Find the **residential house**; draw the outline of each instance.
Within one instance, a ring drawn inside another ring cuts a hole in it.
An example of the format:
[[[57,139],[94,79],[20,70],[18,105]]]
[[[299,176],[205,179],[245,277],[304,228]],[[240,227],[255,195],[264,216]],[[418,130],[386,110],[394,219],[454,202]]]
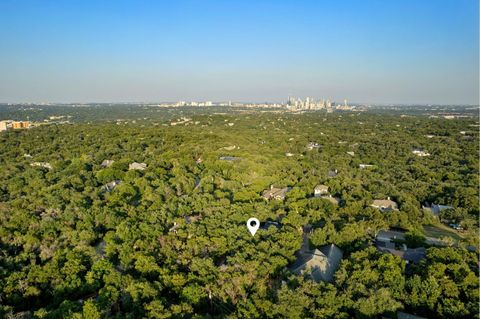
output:
[[[367,164],[359,164],[359,168],[361,169],[370,168],[374,166],[375,165]]]
[[[430,153],[427,152],[422,149],[414,149],[413,148],[412,153],[418,156],[423,157],[430,156]]]
[[[314,281],[319,282],[319,281],[332,282],[334,275],[340,264],[343,257],[343,252],[338,247],[333,244],[329,244],[316,249],[297,253],[297,259],[293,265],[289,268],[292,273],[299,275],[308,274]]]
[[[143,163],[139,163],[136,162],[129,164],[129,170],[145,170],[147,168],[147,164]]]
[[[2,131],[6,131],[7,129],[7,121],[0,121],[0,132]]]
[[[309,144],[308,142],[307,148],[310,150],[317,149],[321,148],[321,145],[315,142],[310,142]]]
[[[401,249],[397,249],[398,241],[405,241],[405,235],[403,232],[382,230],[377,235],[375,241],[375,245],[379,251],[392,254],[397,256],[403,259],[408,263],[417,263],[424,259],[426,255],[426,251],[424,247],[414,248],[416,249],[409,248],[404,244],[401,245]],[[397,241],[397,243],[394,242]]]
[[[184,217],[186,224],[194,223],[203,219],[204,218],[200,215],[195,215],[189,216],[191,215],[185,215]]]
[[[408,262],[406,263],[418,263],[422,260],[426,258],[426,251],[425,247],[419,247],[417,248],[408,248],[404,251],[404,255],[401,257]]]
[[[49,170],[53,169],[52,165],[50,163],[46,162],[34,162],[29,165],[34,166],[50,169]]]
[[[329,188],[328,186],[324,185],[317,185],[314,189],[314,195],[315,197],[319,197],[323,195],[328,194]]]
[[[427,204],[421,207],[425,210],[426,210],[430,211],[433,215],[438,216],[441,211],[448,209],[452,209],[454,207],[447,205],[432,204],[430,207],[427,202]]]
[[[391,254],[399,257],[403,259],[408,263],[418,263],[426,257],[426,250],[424,247],[414,248],[409,248],[404,244],[403,244],[401,249],[390,248],[382,247],[377,246],[377,249],[382,252]]]
[[[396,202],[391,200],[389,196],[386,200],[374,200],[372,204],[369,206],[380,209],[380,211],[385,212],[393,211],[394,210],[398,210],[398,206]]]
[[[105,192],[110,192],[114,190],[116,186],[120,184],[122,182],[119,180],[115,180],[108,183],[103,186],[102,185],[102,190],[107,191]]]
[[[286,193],[290,190],[288,187],[282,188],[276,188],[272,185],[269,187],[271,188],[264,191],[263,190],[262,196],[264,199],[269,200],[273,199],[278,200],[284,200],[286,196]]]
[[[338,170],[336,169],[334,170],[330,170],[327,175],[328,175],[329,178],[333,178],[337,176],[338,174]]]
[[[411,314],[399,311],[397,313],[397,319],[426,319],[428,318],[418,316],[416,315]]]
[[[382,230],[377,233],[375,240],[376,247],[395,248],[395,245],[394,240],[405,240],[405,234],[402,232],[386,230]]]
[[[105,160],[101,163],[101,167],[106,168],[111,166],[114,162],[114,160]]]
[[[227,156],[223,156],[219,157],[220,160],[227,161],[234,161],[239,159],[239,157]]]

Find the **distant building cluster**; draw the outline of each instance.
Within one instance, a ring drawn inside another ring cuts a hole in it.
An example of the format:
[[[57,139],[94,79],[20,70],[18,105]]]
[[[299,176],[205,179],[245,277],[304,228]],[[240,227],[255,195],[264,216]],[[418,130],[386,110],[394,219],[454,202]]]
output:
[[[299,98],[289,97],[287,101],[286,106],[288,110],[296,111],[303,110],[326,110],[331,112],[335,109],[340,110],[350,110],[354,107],[348,105],[347,100],[344,100],[344,104],[337,104],[327,99],[316,100],[312,98],[307,97],[303,100]]]
[[[27,129],[31,127],[31,122],[29,121],[21,121],[3,120],[5,121],[0,121],[0,131],[5,131],[8,129]]]
[[[348,105],[347,100],[342,103],[337,103],[327,99],[316,100],[310,97],[308,97],[303,100],[299,98],[289,97],[287,101],[283,103],[271,103],[267,102],[263,103],[247,102],[234,102],[230,101],[226,102],[218,102],[206,101],[202,102],[196,101],[182,101],[158,104],[159,107],[207,107],[224,106],[233,107],[256,108],[266,108],[293,111],[324,110],[331,112],[335,110],[348,110],[363,111],[362,107],[359,107]]]
[[[211,101],[199,102],[194,101],[188,102],[184,101],[180,101],[176,103],[176,106],[207,106],[212,106],[215,104]]]

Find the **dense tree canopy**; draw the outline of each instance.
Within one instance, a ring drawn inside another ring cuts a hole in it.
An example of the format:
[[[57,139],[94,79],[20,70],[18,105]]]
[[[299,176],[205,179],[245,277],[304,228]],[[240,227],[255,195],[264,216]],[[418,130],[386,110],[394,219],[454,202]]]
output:
[[[263,113],[194,114],[186,125],[169,125],[171,113],[162,118],[145,119],[139,110],[137,121],[99,122],[41,126],[29,130],[0,132],[0,317],[14,316],[26,311],[34,318],[210,318],[372,318],[402,310],[433,318],[478,318],[478,253],[466,250],[478,244],[478,133],[477,122],[468,119],[450,120],[420,116],[401,117],[370,113],[297,114]],[[288,269],[302,243],[302,226],[311,225],[310,242],[315,247],[333,243],[344,251],[344,257],[332,283],[316,282],[291,274]],[[371,243],[379,231],[390,228],[406,230],[409,247],[427,247],[427,258],[417,265],[408,265],[399,257],[378,251]],[[261,221],[281,221],[281,227],[262,227],[253,238],[244,225],[253,215]],[[429,227],[444,230],[451,247],[429,247]],[[399,210],[384,213],[370,206],[373,200],[388,197],[398,202]],[[264,200],[260,194],[271,186],[290,188],[284,200]],[[316,184],[327,184],[331,196],[340,199],[337,205],[327,198],[312,197]],[[427,203],[450,205],[453,209],[442,211],[439,218],[421,207]],[[463,224],[464,231],[447,230],[442,220]],[[425,148],[432,156],[420,157],[412,153],[413,148]],[[132,162],[148,164],[146,170],[128,170]],[[53,169],[30,165],[35,162],[49,162]],[[120,182],[111,191],[103,187],[116,179]],[[320,144],[321,148],[309,150],[306,145],[312,141]],[[101,165],[104,160],[114,160],[111,166]],[[369,168],[361,169],[358,164],[372,164]]]

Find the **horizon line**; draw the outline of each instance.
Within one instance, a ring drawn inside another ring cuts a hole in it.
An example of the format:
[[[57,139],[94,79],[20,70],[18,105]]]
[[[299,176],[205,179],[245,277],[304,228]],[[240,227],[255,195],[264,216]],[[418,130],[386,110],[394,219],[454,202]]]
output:
[[[86,101],[88,102],[72,101],[68,102],[64,101],[47,101],[37,102],[39,101],[31,102],[24,101],[8,102],[4,102],[0,101],[0,105],[26,105],[24,104],[33,105],[69,105],[80,104],[84,105],[99,104],[163,104],[184,102],[187,103],[201,103],[210,102],[215,105],[210,106],[220,106],[215,104],[223,103],[229,103],[236,104],[234,103],[247,104],[277,104],[286,105],[286,101],[252,101],[212,100],[203,99],[201,100],[186,100],[166,101],[168,100],[160,101],[105,101],[101,102],[97,101]],[[402,102],[349,102],[349,106],[475,106],[480,107],[480,102],[474,103],[424,103],[412,102],[408,103]],[[207,106],[194,106],[197,107],[209,107]],[[335,99],[330,101],[337,103]],[[187,107],[192,105],[183,105]]]

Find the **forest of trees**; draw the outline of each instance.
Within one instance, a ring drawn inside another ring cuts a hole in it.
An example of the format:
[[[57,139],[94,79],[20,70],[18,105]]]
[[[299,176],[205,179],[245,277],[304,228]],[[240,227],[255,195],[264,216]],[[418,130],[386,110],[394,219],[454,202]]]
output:
[[[170,117],[113,123],[97,122],[42,126],[26,130],[9,130],[0,134],[0,317],[15,318],[378,318],[395,318],[398,310],[429,318],[479,318],[478,206],[479,196],[479,148],[478,121],[471,119],[448,119],[368,113],[320,113],[294,114],[263,112],[193,114],[186,124],[170,126]],[[313,225],[310,240],[313,247],[334,243],[345,253],[332,283],[316,282],[291,273],[288,269],[302,243],[302,226]],[[416,265],[408,265],[398,256],[378,251],[373,243],[377,232],[389,229],[408,232],[410,242],[426,247],[426,258]],[[282,227],[261,228],[253,238],[245,227],[246,220],[253,216],[262,221],[281,219]],[[271,186],[291,188],[284,200],[265,201],[260,194]],[[327,184],[332,195],[340,199],[339,206],[312,195],[316,184]],[[373,200],[388,197],[397,202],[400,209],[384,213],[370,206]],[[446,245],[430,246],[422,239],[433,228],[445,231],[439,237]],[[427,203],[453,206],[437,217],[421,207]],[[146,170],[128,170],[132,162],[146,163]],[[412,153],[412,149],[425,149],[431,156],[420,157]],[[459,223],[464,230],[457,231],[448,227],[448,223]],[[119,181],[112,191],[106,190],[104,184]],[[309,142],[317,142],[321,147],[310,150],[306,147]],[[31,165],[36,162],[51,164],[52,169]],[[235,160],[220,160],[221,156],[233,156]],[[110,167],[101,163],[106,160],[114,160]],[[374,165],[360,170],[359,164]],[[337,176],[328,177],[336,169]]]

